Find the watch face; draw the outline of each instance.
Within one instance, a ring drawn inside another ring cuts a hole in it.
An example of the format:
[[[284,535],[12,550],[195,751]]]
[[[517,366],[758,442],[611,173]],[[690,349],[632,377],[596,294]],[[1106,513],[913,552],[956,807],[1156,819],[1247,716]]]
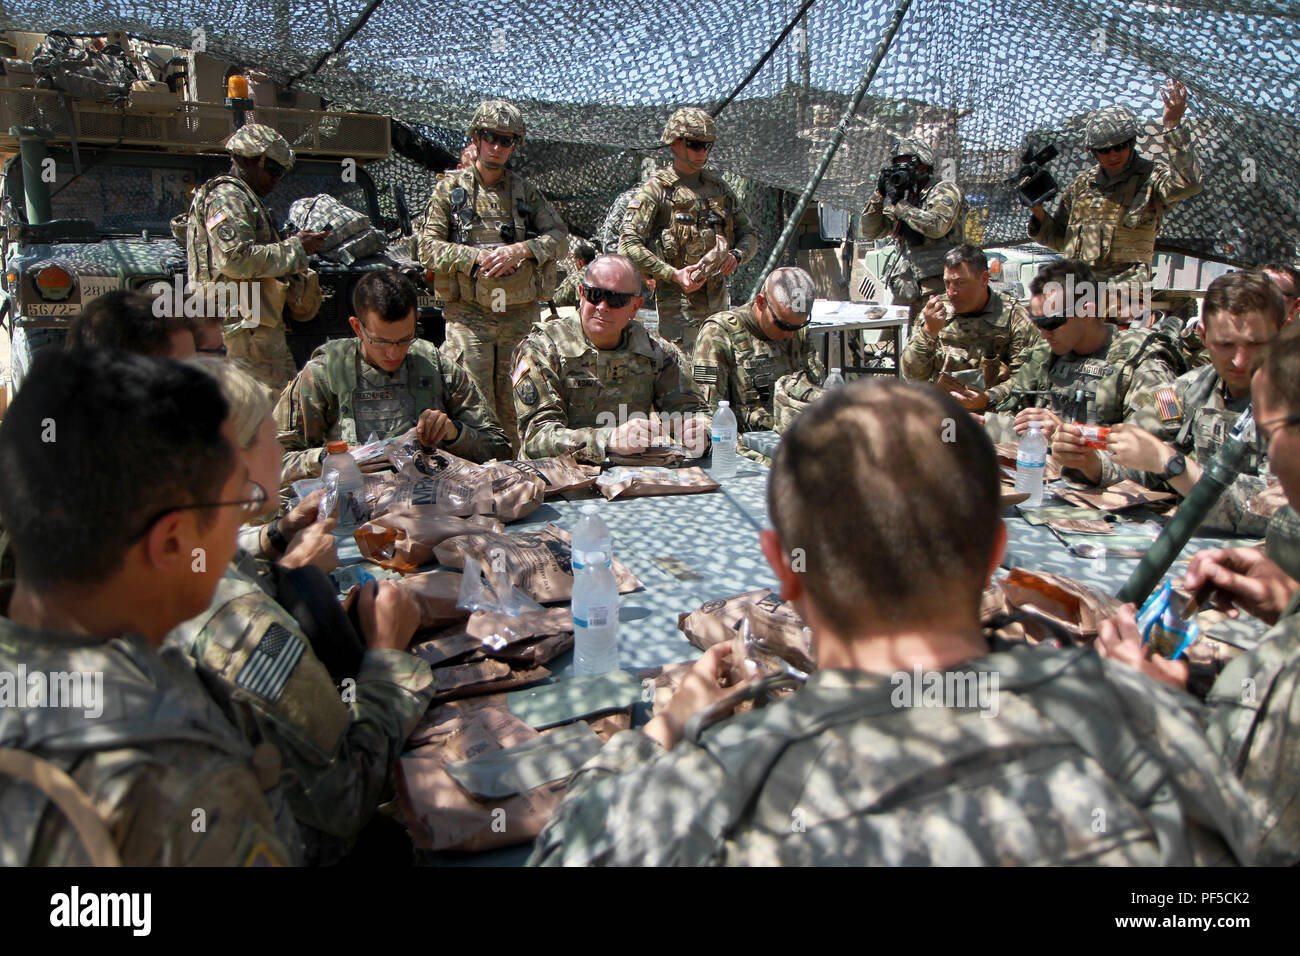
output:
[[[1186,464],[1185,458],[1182,454],[1178,454],[1171,459],[1166,466],[1165,473],[1168,477],[1174,477],[1184,473]]]

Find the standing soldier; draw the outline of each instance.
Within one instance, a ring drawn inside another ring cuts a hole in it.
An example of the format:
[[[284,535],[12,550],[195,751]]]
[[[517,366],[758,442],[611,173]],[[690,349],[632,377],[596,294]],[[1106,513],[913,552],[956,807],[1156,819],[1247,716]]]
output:
[[[187,230],[188,280],[193,290],[201,295],[214,283],[258,282],[257,295],[223,296],[224,301],[238,300],[233,314],[225,315],[223,331],[229,357],[260,381],[279,391],[292,379],[296,371],[283,328],[287,277],[307,271],[309,257],[321,249],[326,233],[302,231],[286,239],[282,238],[262,200],[294,165],[295,155],[286,140],[270,126],[246,123],[225,144],[233,159],[230,171],[206,182],[196,191],[189,212]]]
[[[502,425],[514,449],[519,447],[510,377],[512,352],[540,317],[539,300],[549,299],[556,288],[557,262],[567,254],[568,234],[564,222],[544,195],[534,185],[505,167],[512,153],[524,142],[525,128],[521,110],[504,100],[482,102],[476,111],[467,130],[477,153],[472,164],[450,173],[439,181],[430,199],[419,244],[420,262],[434,273],[435,292],[444,304],[446,328],[445,356],[463,367]]]
[[[911,319],[915,320],[925,298],[943,291],[944,257],[950,249],[963,243],[967,203],[957,183],[946,180],[931,182],[936,160],[933,148],[918,137],[901,140],[893,152],[892,165],[881,170],[877,188],[862,212],[861,233],[865,239],[894,238],[897,253],[882,277],[889,287],[894,303],[910,305]],[[910,168],[910,174],[903,172],[902,167]]]
[[[1188,103],[1184,85],[1170,79],[1162,92],[1164,130],[1169,153],[1167,160],[1150,160],[1136,151],[1135,144],[1139,132],[1136,115],[1128,106],[1117,105],[1098,110],[1086,121],[1085,144],[1097,159],[1097,166],[1081,172],[1063,194],[1055,215],[1049,216],[1041,205],[1033,206],[1028,237],[1062,253],[1065,258],[1081,260],[1091,267],[1099,279],[1119,285],[1133,280],[1149,284],[1155,241],[1165,213],[1176,203],[1202,191],[1201,171],[1187,131],[1180,125]]]
[[[701,108],[684,108],[672,114],[661,138],[673,153],[673,165],[659,169],[628,204],[618,251],[632,261],[647,278],[654,279],[660,335],[691,355],[698,329],[705,318],[730,307],[726,277],[757,252],[757,237],[730,187],[705,165],[716,138],[715,120]]]

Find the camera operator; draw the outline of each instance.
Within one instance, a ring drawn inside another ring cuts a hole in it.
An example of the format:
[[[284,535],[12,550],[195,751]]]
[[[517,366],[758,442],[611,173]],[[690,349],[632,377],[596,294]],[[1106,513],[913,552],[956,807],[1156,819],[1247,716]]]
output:
[[[923,303],[932,295],[943,292],[943,259],[949,250],[964,242],[964,223],[967,207],[965,198],[957,184],[948,180],[933,181],[935,158],[933,148],[916,137],[899,141],[889,164],[881,170],[876,190],[861,214],[861,236],[866,239],[893,238],[899,251],[882,277],[887,282],[895,304],[910,304],[913,323]]]

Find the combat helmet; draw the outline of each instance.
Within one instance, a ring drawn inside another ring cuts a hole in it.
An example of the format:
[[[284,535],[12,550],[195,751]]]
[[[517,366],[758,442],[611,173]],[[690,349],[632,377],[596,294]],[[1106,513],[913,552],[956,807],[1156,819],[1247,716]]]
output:
[[[709,142],[716,141],[716,124],[712,116],[700,108],[688,107],[674,111],[664,129],[661,140],[666,145],[670,145],[678,139],[686,138]]]
[[[1119,145],[1136,139],[1139,133],[1136,115],[1130,107],[1123,105],[1113,105],[1096,111],[1089,115],[1085,131],[1085,146],[1090,150]]]
[[[467,129],[467,134],[472,138],[476,131],[484,129],[508,132],[515,136],[517,146],[524,144],[526,130],[522,113],[519,108],[504,100],[489,100],[480,104],[474,113]]]
[[[935,157],[933,148],[922,139],[915,137],[900,139],[893,151],[892,157],[907,155],[917,156],[919,162],[932,168],[935,168]]]
[[[225,148],[233,155],[251,158],[265,156],[282,166],[287,172],[294,165],[295,157],[293,150],[283,136],[269,126],[258,124],[245,124],[233,133],[226,142]]]

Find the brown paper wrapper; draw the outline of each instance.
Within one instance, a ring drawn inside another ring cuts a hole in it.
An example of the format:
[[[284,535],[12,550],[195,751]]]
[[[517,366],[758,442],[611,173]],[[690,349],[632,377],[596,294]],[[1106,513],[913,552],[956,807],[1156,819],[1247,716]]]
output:
[[[757,643],[756,659],[770,669],[777,669],[775,662],[764,662],[764,656],[782,659],[792,666],[809,673],[816,669],[804,631],[804,623],[791,606],[783,602],[767,588],[725,599],[708,602],[696,611],[678,616],[678,627],[693,645],[704,650],[722,641],[733,640],[740,632],[741,622],[746,619],[750,621],[751,636]]]
[[[638,497],[705,493],[718,490],[719,486],[700,466],[677,469],[666,469],[638,468],[624,477],[611,483],[597,483],[596,488],[602,496],[610,500]]]
[[[1133,481],[1127,479],[1103,489],[1084,489],[1070,488],[1053,490],[1059,497],[1071,503],[1109,512],[1116,512],[1142,505],[1160,505],[1174,501],[1177,496],[1171,493],[1148,489]]]
[[[459,596],[462,575],[457,571],[438,569],[431,571],[408,575],[396,583],[410,592],[419,606],[421,614],[419,629],[439,628],[467,619],[469,613],[456,607]]]
[[[434,561],[434,548],[448,538],[477,531],[500,532],[503,528],[502,523],[492,518],[478,517],[461,518],[452,516],[403,511],[394,511],[382,515],[358,528],[354,536],[363,557],[379,565],[404,574],[413,572]]]
[[[1011,569],[1001,586],[1009,606],[1018,609],[1029,605],[1060,623],[1079,641],[1090,642],[1097,636],[1100,622],[1116,613],[1121,603],[1115,598],[1101,593],[1087,585],[1064,576],[1046,572],[1032,571],[1019,567]],[[1028,621],[1023,624],[1026,632],[1032,639],[1041,640],[1050,636],[1050,632],[1034,622]]]

